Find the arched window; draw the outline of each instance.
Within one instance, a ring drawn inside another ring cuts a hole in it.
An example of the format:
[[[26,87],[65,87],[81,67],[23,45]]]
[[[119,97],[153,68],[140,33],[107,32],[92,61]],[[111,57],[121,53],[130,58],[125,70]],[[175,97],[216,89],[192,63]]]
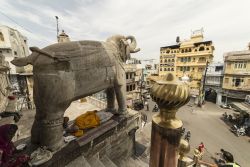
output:
[[[174,71],[174,68],[171,68],[171,71]]]
[[[203,46],[199,48],[199,51],[204,51],[205,49]]]
[[[174,62],[174,59],[172,59],[172,62]]]

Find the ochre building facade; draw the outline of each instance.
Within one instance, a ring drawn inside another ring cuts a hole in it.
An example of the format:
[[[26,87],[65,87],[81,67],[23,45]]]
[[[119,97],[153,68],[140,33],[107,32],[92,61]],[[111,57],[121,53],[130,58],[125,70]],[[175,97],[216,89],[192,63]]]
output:
[[[225,63],[225,67],[223,83],[224,96],[235,99],[239,99],[244,100],[246,96],[246,95],[250,95],[250,42],[249,45],[249,50],[241,51],[237,51],[225,53],[224,57]]]
[[[160,48],[160,60],[159,75],[162,76],[166,75],[168,73],[172,73],[179,78],[181,78],[185,76],[189,76],[190,82],[191,94],[197,96],[201,94],[201,82],[202,76],[205,70],[207,63],[211,62],[213,58],[213,54],[214,48],[212,41],[204,41],[203,32],[193,32],[190,39],[188,40],[178,42],[177,44],[163,47]]]

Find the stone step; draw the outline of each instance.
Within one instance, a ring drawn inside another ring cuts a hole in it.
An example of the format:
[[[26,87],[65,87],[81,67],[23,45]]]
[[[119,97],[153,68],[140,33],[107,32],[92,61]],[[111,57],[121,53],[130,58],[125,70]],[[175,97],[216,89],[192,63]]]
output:
[[[114,163],[112,162],[114,161],[112,161],[106,156],[103,157],[99,160],[107,167],[116,167],[118,166]]]
[[[91,158],[87,160],[91,167],[107,167],[109,166],[105,166],[98,158],[94,157]]]
[[[147,167],[150,165],[144,162],[139,159],[130,158],[121,162],[121,167]]]
[[[79,167],[77,166],[82,167],[91,167],[91,166],[85,158],[84,156],[79,156],[79,157],[72,161],[67,165],[65,166],[68,167]]]

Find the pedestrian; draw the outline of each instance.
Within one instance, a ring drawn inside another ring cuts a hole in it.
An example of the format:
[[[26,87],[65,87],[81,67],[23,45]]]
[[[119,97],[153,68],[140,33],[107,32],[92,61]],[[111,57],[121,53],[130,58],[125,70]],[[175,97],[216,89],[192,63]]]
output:
[[[145,101],[144,105],[147,107],[147,111],[149,111],[149,106],[148,101]]]
[[[147,116],[143,111],[141,114],[142,126],[142,128],[146,125],[147,121]]]
[[[13,137],[15,136],[16,132],[18,129],[17,125],[13,124],[6,124],[1,126],[0,127],[0,135],[1,133],[0,140],[0,166],[3,167],[18,167],[23,165],[27,163],[30,158],[28,155],[24,154],[16,154],[17,152],[17,150],[12,141]]]
[[[233,155],[229,152],[222,149],[221,148],[221,153],[217,153],[217,155],[222,155],[222,157],[224,161],[225,162],[219,161],[221,162],[215,162],[218,164],[211,164],[203,161],[199,161],[198,159],[199,164],[208,165],[206,166],[213,167],[240,167],[240,165],[235,162],[234,159]]]
[[[193,167],[199,167],[199,165],[200,167],[199,162],[201,155],[200,151],[197,149],[194,150],[193,163],[194,161]]]
[[[184,139],[189,142],[191,137],[191,132],[189,131],[188,130],[184,138]]]
[[[201,154],[201,158],[199,159],[202,159],[203,155],[204,155],[205,147],[203,143],[204,142],[201,142],[198,147],[198,149]]]

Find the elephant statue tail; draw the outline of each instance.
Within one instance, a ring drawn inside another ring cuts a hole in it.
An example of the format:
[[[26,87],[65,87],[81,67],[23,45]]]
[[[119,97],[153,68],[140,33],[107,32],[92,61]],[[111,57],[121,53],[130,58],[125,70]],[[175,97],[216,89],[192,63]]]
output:
[[[29,64],[33,65],[34,63],[34,62],[39,54],[39,53],[35,51],[37,50],[41,50],[36,47],[30,47],[30,49],[33,53],[26,57],[17,58],[13,58],[15,59],[10,62],[16,66],[20,67],[25,66]]]

